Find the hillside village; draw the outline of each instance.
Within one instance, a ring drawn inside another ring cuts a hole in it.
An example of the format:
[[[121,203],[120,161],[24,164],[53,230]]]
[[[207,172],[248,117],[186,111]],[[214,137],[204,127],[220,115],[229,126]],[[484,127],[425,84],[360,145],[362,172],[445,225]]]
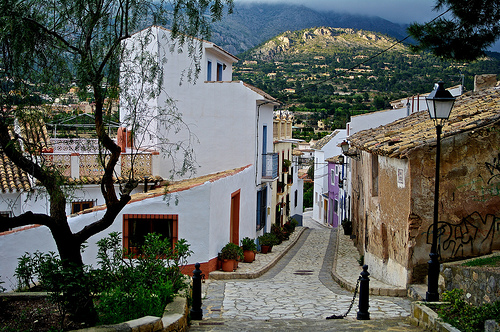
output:
[[[303,227],[303,193],[309,165],[314,164],[312,218],[323,227],[340,232],[350,228],[352,244],[369,267],[372,278],[406,290],[414,284],[425,284],[430,245],[436,144],[435,127],[429,116],[425,99],[434,87],[428,85],[428,92],[405,96],[384,104],[385,109],[361,112],[348,118],[334,112],[333,117],[343,117],[336,128],[324,127],[325,136],[310,143],[291,135],[297,123],[297,104],[285,105],[268,91],[234,78],[251,74],[257,60],[246,60],[236,69],[237,57],[209,41],[197,40],[202,50],[198,80],[179,83],[179,79],[191,64],[187,51],[171,53],[166,50],[174,43],[167,28],[152,26],[133,35],[126,45],[132,52],[128,64],[131,68],[143,34],[151,35],[150,51],[168,58],[163,64],[162,78],[168,85],[163,92],[151,99],[142,94],[141,122],[134,122],[135,105],[126,97],[141,89],[133,84],[121,86],[119,102],[109,99],[109,112],[120,112],[109,124],[116,125],[114,139],[121,149],[120,161],[115,170],[114,184],[117,191],[131,179],[138,183],[129,201],[109,228],[89,240],[83,258],[87,264],[96,265],[96,243],[110,232],[120,232],[123,249],[137,250],[147,233],[157,232],[174,242],[186,239],[193,253],[182,272],[190,275],[198,262],[206,278],[222,269],[221,249],[230,243],[240,246],[244,238],[251,238],[261,251],[260,237],[293,222]],[[497,74],[476,76],[474,89],[467,92],[461,84],[447,87],[456,100],[449,119],[443,127],[439,233],[439,256],[445,262],[488,254],[500,250],[499,181],[500,87]],[[44,121],[35,115],[18,123],[18,134],[26,140],[42,144],[38,157],[44,163],[61,171],[71,192],[66,208],[71,230],[81,230],[106,213],[107,206],[100,194],[100,183],[103,173],[98,143],[93,137],[57,137]],[[0,213],[7,218],[28,212],[47,213],[49,198],[37,181],[19,168],[2,153],[0,164],[1,198]],[[26,252],[57,250],[48,228],[38,225],[5,229],[0,226],[0,275],[8,291],[15,290],[17,260]],[[169,130],[160,106],[172,100],[188,129]],[[284,79],[283,92],[294,94],[301,92],[298,82],[308,81],[307,63],[293,62],[303,77]],[[377,72],[389,69],[364,66],[351,73],[339,77],[344,81],[377,80]],[[50,107],[53,112],[65,112],[76,99],[73,90]],[[68,112],[92,114],[92,103],[83,102]],[[361,32],[346,31],[368,42],[390,42]],[[488,290],[488,303],[500,299],[499,284]],[[282,62],[276,61],[273,70],[266,74],[269,79],[278,79]],[[327,66],[314,66],[318,76],[328,77]],[[182,142],[170,151],[160,148],[166,142]],[[331,36],[337,29],[320,30],[314,33]],[[287,48],[291,41],[278,36],[281,47]],[[180,164],[193,172],[175,173]],[[326,58],[318,55],[311,61],[324,62]],[[368,99],[374,101],[376,93],[370,90]],[[346,82],[344,92],[352,92]],[[338,56],[337,63],[346,61]]]

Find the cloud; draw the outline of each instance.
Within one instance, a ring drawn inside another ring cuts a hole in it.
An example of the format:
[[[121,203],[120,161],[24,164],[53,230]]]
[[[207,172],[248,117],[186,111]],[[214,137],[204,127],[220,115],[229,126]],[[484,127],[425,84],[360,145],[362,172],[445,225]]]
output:
[[[377,16],[396,23],[407,23],[418,22],[422,23],[431,20],[440,13],[433,11],[435,4],[435,0],[341,0],[289,0],[285,1],[281,0],[235,0],[238,2],[246,3],[250,2],[300,4],[319,11],[332,11],[371,16]]]

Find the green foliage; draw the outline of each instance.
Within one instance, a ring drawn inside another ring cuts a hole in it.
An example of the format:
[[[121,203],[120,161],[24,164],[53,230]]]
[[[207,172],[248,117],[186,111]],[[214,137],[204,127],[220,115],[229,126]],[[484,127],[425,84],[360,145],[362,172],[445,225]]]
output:
[[[284,240],[288,240],[289,236],[289,234],[284,228],[277,224],[273,224],[272,226],[271,224],[271,233],[275,235],[278,240],[278,243],[275,244],[281,244]]]
[[[445,322],[449,323],[463,332],[479,332],[484,330],[484,322],[489,319],[495,319],[499,322],[500,312],[500,301],[490,304],[488,303],[478,307],[468,304],[464,299],[464,291],[461,289],[454,289],[454,290],[443,293],[442,298],[443,302],[449,302],[449,304],[444,304],[434,308]]]
[[[241,240],[241,245],[243,250],[256,251],[257,249],[256,243],[255,243],[254,239],[248,238],[250,237],[246,237]]]
[[[485,51],[497,40],[500,38],[500,8],[497,0],[462,1],[460,0],[436,0],[436,9],[448,9],[452,11],[448,15],[437,20],[423,24],[413,23],[408,30],[411,36],[417,40],[418,44],[412,47],[416,51],[429,50],[437,57],[460,60],[471,61],[476,59],[485,55]]]
[[[314,190],[313,192],[314,187],[314,183],[312,182],[304,182],[304,188],[303,201],[304,209],[313,207],[313,202]]]
[[[467,266],[471,267],[476,266],[500,266],[500,256],[490,256],[492,257],[479,258],[463,263],[462,266]]]
[[[185,278],[181,273],[181,269],[192,252],[184,239],[179,240],[173,248],[168,239],[162,239],[160,235],[152,233],[146,236],[141,255],[135,257],[130,253],[124,252],[121,246],[121,238],[119,233],[113,232],[106,237],[98,241],[98,268],[92,269],[88,266],[81,267],[70,265],[63,265],[61,260],[53,252],[46,254],[37,252],[32,256],[27,253],[20,258],[16,274],[20,287],[31,287],[35,280],[39,281],[40,288],[49,292],[51,300],[56,303],[61,311],[77,314],[82,310],[89,307],[87,301],[94,301],[100,324],[112,324],[138,318],[147,315],[161,316],[167,303],[171,301],[174,295],[186,287]],[[93,299],[87,294],[94,294]]]
[[[269,246],[277,245],[280,243],[279,240],[275,234],[271,233],[266,233],[258,237],[259,243],[260,245]]]
[[[228,242],[221,250],[221,258],[224,259],[229,259],[242,260],[243,258],[243,249],[237,245],[231,242]]]

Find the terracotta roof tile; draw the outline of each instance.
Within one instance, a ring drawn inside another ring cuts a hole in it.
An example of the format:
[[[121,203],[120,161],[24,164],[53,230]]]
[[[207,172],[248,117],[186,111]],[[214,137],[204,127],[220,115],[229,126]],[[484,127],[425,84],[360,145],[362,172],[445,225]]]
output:
[[[12,162],[9,159],[3,152],[0,147],[0,189],[2,193],[29,191],[31,190],[31,185],[27,173],[19,168]]]
[[[322,138],[315,143],[312,147],[312,149],[319,150],[320,150],[336,136],[339,132],[338,129],[330,134]]]
[[[412,149],[425,145],[435,144],[436,138],[436,131],[434,123],[430,118],[427,111],[421,111],[383,126],[362,131],[352,135],[349,139],[351,146],[377,154],[392,157],[405,158]],[[442,138],[491,124],[500,120],[500,87],[494,87],[474,93],[468,93],[457,98],[449,119],[442,128]]]

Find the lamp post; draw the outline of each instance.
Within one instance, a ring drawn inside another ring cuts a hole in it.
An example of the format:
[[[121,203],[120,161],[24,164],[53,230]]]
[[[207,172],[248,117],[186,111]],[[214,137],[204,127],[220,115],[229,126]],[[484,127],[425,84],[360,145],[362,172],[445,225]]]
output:
[[[434,89],[426,99],[429,114],[435,125],[437,138],[436,157],[435,189],[434,196],[434,207],[432,231],[432,240],[430,256],[428,263],[428,289],[426,293],[426,301],[431,302],[439,301],[438,282],[440,267],[437,250],[438,230],[438,212],[439,190],[440,151],[441,135],[443,124],[448,119],[455,100],[451,93],[444,88],[444,83],[441,81],[436,84]]]

